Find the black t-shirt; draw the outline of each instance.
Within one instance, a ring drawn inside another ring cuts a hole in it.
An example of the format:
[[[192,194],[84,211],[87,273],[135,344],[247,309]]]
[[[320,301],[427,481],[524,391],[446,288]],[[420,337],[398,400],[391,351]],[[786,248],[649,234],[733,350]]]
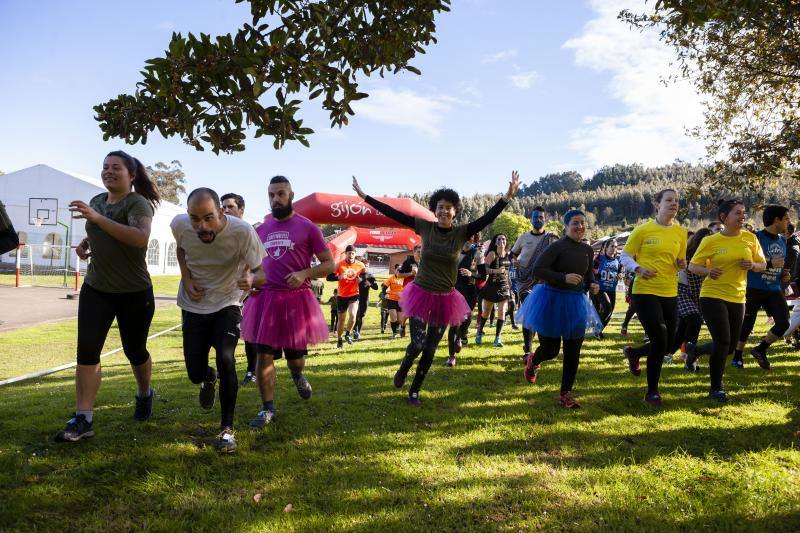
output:
[[[404,261],[400,267],[399,273],[410,273],[413,271],[412,267],[418,264],[413,255],[409,255]],[[404,278],[404,286],[413,281],[416,275],[413,275],[408,277]]]

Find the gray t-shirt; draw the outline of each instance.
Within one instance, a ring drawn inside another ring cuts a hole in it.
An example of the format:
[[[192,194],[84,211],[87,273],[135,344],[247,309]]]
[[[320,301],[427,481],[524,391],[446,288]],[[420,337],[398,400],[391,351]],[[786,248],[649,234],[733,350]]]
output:
[[[206,291],[200,301],[194,302],[186,295],[182,282],[179,286],[177,301],[178,306],[187,311],[199,314],[210,314],[232,305],[240,305],[244,292],[237,287],[237,281],[241,276],[244,266],[254,269],[260,266],[266,253],[261,241],[252,226],[238,218],[226,216],[227,223],[210,244],[201,241],[192,227],[188,214],[176,215],[170,225],[178,247],[184,250],[187,267],[193,278]]]
[[[125,244],[108,234],[97,225],[87,220],[85,227],[91,250],[91,260],[87,269],[85,283],[100,292],[113,293],[127,293],[143,291],[152,286],[146,263],[146,248],[139,248]],[[154,214],[154,209],[148,200],[134,191],[115,203],[111,204],[107,202],[108,193],[98,194],[90,200],[89,205],[97,212],[119,224],[128,225],[129,217],[136,216],[152,218]]]
[[[512,252],[518,259],[519,264],[524,267],[528,265],[532,255],[546,233],[535,235],[530,232],[526,232],[518,237],[511,250]]]

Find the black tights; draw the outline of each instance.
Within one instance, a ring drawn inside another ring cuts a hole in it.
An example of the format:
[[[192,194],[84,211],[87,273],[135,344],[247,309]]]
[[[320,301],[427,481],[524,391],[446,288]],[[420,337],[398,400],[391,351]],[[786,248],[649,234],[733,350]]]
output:
[[[634,294],[631,299],[635,306],[641,323],[649,339],[649,349],[647,353],[647,371],[648,393],[658,393],[658,386],[664,357],[673,346],[677,325],[677,297],[664,297],[648,294]]]
[[[696,354],[710,354],[710,383],[712,391],[722,390],[722,381],[727,355],[733,352],[741,329],[746,304],[729,302],[718,298],[706,298],[700,297],[700,304],[701,311],[712,339],[711,342],[696,347]]]
[[[562,371],[561,394],[571,391],[576,377],[579,364],[580,352],[584,337],[576,339],[563,339],[563,366]],[[559,352],[562,339],[557,337],[546,337],[539,334],[539,345],[533,355],[532,364],[537,365],[544,361],[551,360],[557,357]]]
[[[456,326],[451,326],[448,331],[448,345],[449,355],[452,356],[456,354],[455,349],[457,338],[466,338],[472,321],[472,311],[475,307],[477,296],[477,291],[472,287],[465,289],[457,289],[464,297],[467,304],[470,308],[470,313],[460,325]]]
[[[523,352],[526,354],[530,353],[532,348],[531,347],[532,340],[534,333],[530,329],[523,327]],[[530,294],[531,291],[528,291],[520,293],[520,308],[525,300]]]
[[[410,323],[410,341],[404,357],[401,362],[401,367],[408,371],[411,367],[415,359],[422,354],[417,366],[416,374],[409,390],[410,393],[417,392],[421,389],[422,384],[433,361],[436,349],[446,330],[446,326],[439,326],[429,325],[417,318],[411,317],[409,321]]]

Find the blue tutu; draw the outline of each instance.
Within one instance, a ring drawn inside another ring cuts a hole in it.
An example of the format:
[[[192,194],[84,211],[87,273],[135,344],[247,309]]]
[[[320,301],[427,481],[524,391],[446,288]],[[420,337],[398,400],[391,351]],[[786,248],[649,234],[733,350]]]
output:
[[[602,329],[602,322],[587,294],[582,292],[555,288],[543,283],[535,286],[531,293],[522,304],[516,316],[525,328],[536,332],[545,337],[575,339],[584,337],[587,328],[596,332]]]

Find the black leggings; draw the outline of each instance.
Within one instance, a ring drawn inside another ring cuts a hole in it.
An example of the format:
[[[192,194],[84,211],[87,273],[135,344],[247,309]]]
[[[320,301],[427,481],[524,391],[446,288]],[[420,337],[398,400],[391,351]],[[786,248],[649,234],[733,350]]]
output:
[[[605,329],[611,319],[615,308],[616,300],[616,291],[602,291],[601,295],[604,294],[608,297],[609,303],[605,314],[601,315],[601,320]]]
[[[239,324],[241,320],[241,310],[239,306],[228,306],[216,312],[208,314],[200,314],[183,311],[183,338],[185,363],[190,382],[197,384],[213,379],[214,371],[208,364],[210,348],[214,347],[216,354],[216,364],[219,382],[219,393],[221,412],[221,427],[232,427],[238,390],[238,382],[236,374],[234,353],[240,336]]]
[[[649,339],[649,349],[647,353],[647,373],[648,393],[657,393],[664,356],[668,354],[673,345],[677,326],[677,297],[664,297],[648,294],[633,294],[631,299],[635,306],[640,321]]]
[[[475,307],[477,296],[477,292],[472,286],[472,290],[466,289],[464,290],[458,289],[464,297],[468,306],[470,306],[470,313],[462,323],[458,326],[451,326],[448,331],[448,349],[451,356],[455,354],[455,347],[457,338],[466,338],[472,319],[472,311]]]
[[[440,341],[444,334],[446,327],[429,325],[417,318],[411,316],[410,321],[410,342],[406,350],[406,354],[401,362],[401,368],[409,370],[418,356],[422,354],[417,366],[416,374],[409,391],[418,393],[433,361],[436,349]]]
[[[770,332],[777,337],[781,337],[785,331],[789,328],[789,310],[783,293],[775,291],[769,291],[757,289],[747,289],[746,296],[745,312],[738,341],[742,342],[746,342],[751,333],[756,321],[759,309],[764,309],[767,315],[773,318],[774,324]]]
[[[330,312],[330,331],[336,331],[338,324],[338,311],[336,307],[337,306],[332,306]]]
[[[132,366],[138,366],[147,362],[150,356],[146,346],[149,329],[154,313],[154,299],[152,287],[145,290],[131,293],[108,293],[99,291],[84,283],[81,289],[78,310],[77,363],[81,365],[97,365],[100,361],[100,356],[109,330],[116,317],[124,353]]]
[[[247,372],[251,373],[255,373],[256,369],[257,357],[257,352],[256,345],[252,343],[245,341],[244,343],[246,356],[247,360]]]
[[[584,337],[576,339],[563,339],[563,366],[562,371],[561,394],[571,391],[575,381],[579,364],[580,352]],[[544,361],[551,360],[557,357],[559,352],[562,339],[555,337],[546,337],[539,334],[539,345],[533,355],[532,364],[537,365]]]
[[[672,345],[667,353],[672,354],[678,350],[684,342],[689,342],[696,344],[698,339],[700,330],[702,326],[702,319],[700,315],[690,315],[686,317],[679,317],[677,328]],[[648,342],[640,347],[632,349],[637,358],[644,356],[650,353],[651,344]]]
[[[357,311],[354,325],[354,329],[360,332],[362,328],[363,320],[368,308],[369,291],[365,294],[359,296],[358,310]]]
[[[715,298],[706,298],[700,297],[700,306],[702,314],[713,341],[697,347],[696,353],[701,354],[710,353],[710,371],[711,391],[722,390],[722,381],[727,355],[733,352],[742,324],[745,306],[743,303],[734,303]]]

